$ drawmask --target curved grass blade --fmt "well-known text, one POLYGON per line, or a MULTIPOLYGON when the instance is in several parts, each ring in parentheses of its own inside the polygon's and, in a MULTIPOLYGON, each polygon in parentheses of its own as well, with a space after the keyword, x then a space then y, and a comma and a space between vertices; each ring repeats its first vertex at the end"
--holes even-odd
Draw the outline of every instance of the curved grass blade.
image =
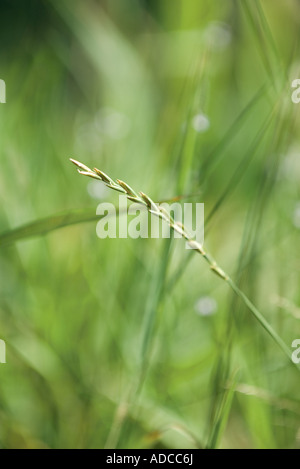
POLYGON ((95 209, 79 209, 56 215, 35 221, 14 229, 12 229, 0 234, 0 248, 10 245, 22 240, 42 236, 48 233, 67 226, 99 220, 101 216, 95 214, 95 209))

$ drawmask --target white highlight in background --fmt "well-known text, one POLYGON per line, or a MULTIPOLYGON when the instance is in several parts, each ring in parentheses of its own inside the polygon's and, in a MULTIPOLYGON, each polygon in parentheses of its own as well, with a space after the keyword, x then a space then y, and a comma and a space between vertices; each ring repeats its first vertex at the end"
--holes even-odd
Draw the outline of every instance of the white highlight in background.
POLYGON ((291 83, 292 88, 297 88, 293 92, 291 96, 291 99, 294 104, 298 104, 300 101, 300 79, 295 79, 294 81, 293 79, 292 85, 291 83))

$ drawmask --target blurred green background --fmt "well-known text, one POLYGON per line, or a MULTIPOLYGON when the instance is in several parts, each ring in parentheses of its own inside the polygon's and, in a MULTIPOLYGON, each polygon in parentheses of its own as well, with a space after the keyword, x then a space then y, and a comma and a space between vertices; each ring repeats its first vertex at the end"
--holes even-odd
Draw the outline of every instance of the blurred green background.
POLYGON ((6 104, 0 104, 0 338, 6 342, 6 364, 0 364, 0 448, 300 448, 299 374, 240 301, 197 254, 186 251, 182 240, 120 239, 97 239, 95 212, 100 201, 118 202, 118 194, 103 188, 101 183, 79 176, 69 161, 70 156, 124 181, 158 201, 181 195, 182 201, 205 202, 205 246, 263 314, 287 344, 300 337, 299 246, 300 212, 300 182, 299 107, 291 102, 291 82, 300 76, 300 3, 296 0, 71 0, 2 0, 0 8, 0 78, 6 82, 6 104))

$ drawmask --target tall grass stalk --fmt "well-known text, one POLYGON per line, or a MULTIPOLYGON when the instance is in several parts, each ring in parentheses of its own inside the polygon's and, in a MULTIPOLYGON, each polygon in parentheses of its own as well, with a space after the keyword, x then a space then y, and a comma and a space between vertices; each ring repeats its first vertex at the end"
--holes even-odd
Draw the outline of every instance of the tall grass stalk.
POLYGON ((281 349, 289 360, 300 370, 299 366, 292 361, 290 350, 285 343, 262 314, 257 308, 230 277, 217 263, 210 254, 207 253, 202 245, 191 237, 184 226, 173 219, 167 211, 163 209, 160 205, 155 203, 150 197, 142 192, 137 193, 127 184, 119 179, 115 181, 97 168, 91 169, 85 165, 73 159, 69 160, 76 165, 80 174, 102 181, 108 187, 116 191, 124 194, 129 200, 142 205, 146 207, 149 212, 165 221, 172 229, 183 237, 187 241, 188 245, 202 256, 208 264, 211 271, 227 283, 234 292, 242 301, 255 318, 281 349))

